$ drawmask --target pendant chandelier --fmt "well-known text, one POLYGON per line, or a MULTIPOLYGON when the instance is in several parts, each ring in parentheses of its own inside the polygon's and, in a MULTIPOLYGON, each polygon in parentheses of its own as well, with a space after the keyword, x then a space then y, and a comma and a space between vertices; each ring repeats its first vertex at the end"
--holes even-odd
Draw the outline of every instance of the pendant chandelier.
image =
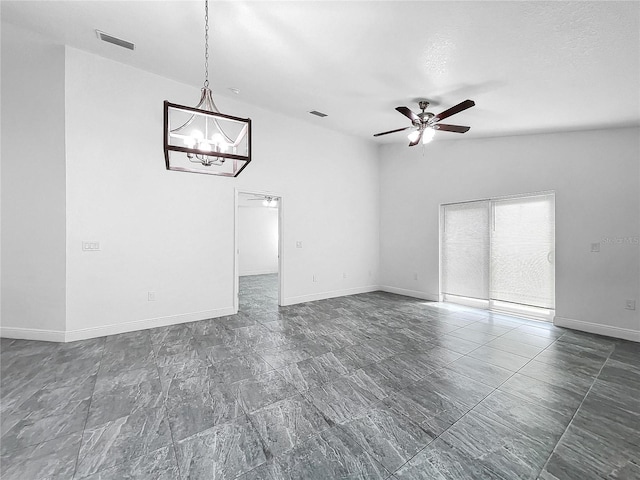
POLYGON ((209 55, 208 46, 209 32, 208 17, 208 0, 205 0, 205 78, 199 103, 194 107, 184 106, 164 101, 164 148, 166 168, 170 170, 235 177, 251 162, 251 119, 231 116, 220 113, 213 100, 212 93, 209 87, 208 72, 209 55))

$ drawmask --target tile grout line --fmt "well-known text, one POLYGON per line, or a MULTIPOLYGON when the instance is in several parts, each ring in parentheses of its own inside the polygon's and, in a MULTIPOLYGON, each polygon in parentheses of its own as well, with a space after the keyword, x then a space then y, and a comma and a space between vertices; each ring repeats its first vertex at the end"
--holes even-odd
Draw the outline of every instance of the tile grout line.
MULTIPOLYGON (((555 343, 558 339, 562 337, 564 335, 562 335, 556 339, 550 344, 545 347, 537 354, 533 357, 529 359, 528 360, 525 364, 513 373, 509 378, 510 378, 518 372, 537 357, 538 355, 544 351, 550 346, 555 343)), ((484 323, 479 320, 470 323, 466 325, 460 326, 458 326, 449 332, 446 333, 448 334, 455 331, 456 331, 474 324, 475 323, 484 323)), ((519 328, 520 327, 515 327, 500 335, 496 335, 496 338, 500 337, 519 328)), ((477 350, 479 348, 484 345, 487 345, 488 341, 483 344, 479 344, 473 351, 477 350)), ((467 354, 463 354, 462 353, 461 358, 468 355, 473 352, 468 352, 467 354)), ((500 387, 498 386, 491 391, 488 396, 500 387)), ((444 366, 443 366, 433 371, 441 370, 446 367, 444 366)), ((507 381, 508 379, 501 383, 501 385, 507 381)), ((468 411, 472 411, 475 407, 473 407, 473 408, 468 411)), ((525 323, 523 323, 523 325, 528 325, 525 323)), ((480 404, 484 399, 479 402, 480 404)), ((421 451, 425 448, 422 449, 418 451, 421 451)), ((299 363, 297 362, 292 362, 295 363, 299 363)), ((374 362, 372 363, 376 363, 378 362, 374 362)), ((457 423, 456 421, 454 424, 457 423)))
MULTIPOLYGON (((356 330, 353 329, 354 323, 348 320, 348 311, 344 315, 344 322, 339 321, 341 318, 337 318, 337 323, 333 316, 330 318, 325 318, 324 314, 321 312, 317 314, 312 312, 304 312, 300 311, 299 315, 303 315, 316 320, 316 325, 325 325, 328 327, 341 327, 336 329, 336 332, 329 332, 330 328, 322 328, 322 330, 328 330, 321 336, 323 337, 326 335, 330 336, 335 335, 340 335, 350 333, 356 335, 356 330)), ((398 468, 402 468, 420 452, 429 446, 432 442, 440 437, 444 433, 450 430, 455 425, 472 411, 474 411, 479 415, 483 415, 475 410, 486 398, 493 394, 505 383, 517 373, 519 373, 542 353, 547 350, 549 346, 556 344, 557 341, 564 337, 564 332, 561 336, 552 341, 552 343, 543 348, 538 354, 528 360, 524 365, 514 372, 498 386, 493 388, 490 393, 489 393, 473 407, 465 412, 460 418, 441 433, 427 443, 424 447, 419 449, 417 453, 412 456, 411 459, 404 463, 398 468)), ((410 331, 415 325, 409 322, 415 317, 420 315, 420 313, 417 309, 415 312, 401 312, 396 321, 392 316, 393 328, 390 327, 389 332, 394 331, 400 332, 406 329, 410 331), (405 323, 407 324, 404 326, 399 326, 405 323)), ((601 367, 600 370, 592 380, 589 390, 578 407, 566 428, 565 432, 567 431, 574 418, 576 418, 581 407, 586 400, 587 396, 601 375, 603 369, 611 360, 613 352, 610 352, 604 361, 604 363, 601 367)), ((468 328, 478 324, 482 324, 486 325, 486 318, 482 317, 465 325, 454 326, 454 329, 442 335, 447 335, 451 333, 462 329, 466 329, 470 332, 475 330, 468 328)), ((93 387, 88 408, 87 417, 85 418, 83 430, 80 436, 84 435, 84 431, 88 422, 89 414, 91 407, 91 401, 95 399, 95 393, 98 376, 96 372, 96 380, 93 384, 93 387)), ((490 345, 490 341, 488 342, 482 343, 469 352, 464 354, 460 354, 459 358, 467 357, 472 358, 473 352, 477 350, 481 347, 490 345)), ((436 372, 448 369, 452 362, 448 362, 447 364, 443 365, 428 373, 424 377, 414 382, 418 382, 423 379, 436 372)), ((327 307, 331 311, 335 311, 336 309, 335 305, 331 304, 331 299, 324 299, 317 302, 317 303, 327 307)), ((498 335, 493 336, 497 338, 503 337, 509 333, 516 331, 521 327, 528 325, 524 322, 522 325, 514 327, 498 335)), ((105 366, 104 363, 104 358, 106 355, 106 348, 109 344, 105 339, 104 347, 105 347, 101 354, 99 362, 99 369, 105 366)), ((155 366, 159 376, 160 374, 160 370, 158 358, 155 351, 155 347, 152 343, 152 347, 154 351, 155 366)), ((245 314, 248 316, 252 316, 257 315, 260 319, 263 313, 268 314, 267 310, 265 308, 264 312, 259 311, 245 314)), ((177 460, 177 456, 175 439, 173 436, 173 432, 170 428, 172 446, 177 460)), ((271 332, 271 329, 266 325, 270 322, 263 323, 259 320, 255 320, 257 325, 260 325, 271 332)), ((165 395, 163 399, 163 403, 165 408, 165 419, 167 418, 168 412, 166 408, 168 397, 165 395)), ((283 399, 277 400, 260 408, 269 408, 269 406, 290 397, 289 395, 283 399)), ((394 353, 394 356, 402 355, 411 351, 409 350, 403 350, 394 353)), ((310 400, 299 389, 294 388, 306 401, 310 400)), ((345 424, 339 424, 335 424, 341 431, 345 431, 345 424)), ((367 318, 362 317, 358 317, 358 322, 362 323, 367 322, 367 318)), ((78 469, 80 450, 76 456, 76 463, 75 468, 78 469)), ((384 333, 370 337, 380 339, 385 337, 384 333)), ((260 358, 264 359, 261 354, 257 353, 252 347, 251 353, 253 353, 260 358)), ((383 362, 387 359, 381 359, 374 362, 367 364, 369 365, 383 362)), ((336 381, 340 378, 349 376, 349 373, 335 378, 331 381, 336 381)), ((362 409, 362 414, 358 414, 359 417, 373 407, 372 407, 362 409)), ((385 322, 379 322, 376 318, 375 325, 383 326, 385 322)), ((390 305, 385 309, 389 310, 388 316, 392 314, 391 310, 393 305, 390 305)), ((284 377, 280 371, 277 371, 283 369, 272 369, 278 373, 280 377, 284 377)), ((180 475, 180 465, 176 465, 178 472, 179 477, 180 475)), ((383 403, 379 399, 373 406, 383 403)), ((369 453, 378 465, 380 462, 375 459, 371 453, 369 453)), ((344 305, 344 308, 348 310, 351 307, 348 305, 344 305)), ((462 341, 467 340, 462 337, 456 337, 462 341)), ((468 377, 464 374, 458 374, 462 376, 473 379, 473 377, 468 377)), ((363 449, 368 453, 369 449, 362 446, 363 449)), ((437 326, 440 322, 432 324, 433 327, 437 326)), ((387 467, 382 466, 384 471, 388 471, 387 467)), ((318 410, 311 401, 314 410, 318 410)), ((395 392, 404 390, 402 388, 398 390, 393 390, 395 392)), ((488 333, 481 330, 477 331, 481 333, 488 333)), ((330 351, 341 350, 332 348, 330 351)), ((364 340, 357 343, 367 343, 364 340)), ((390 478, 396 478, 391 473, 390 478)), ((286 378, 284 378, 285 382, 290 383, 286 378)), ((415 349, 412 353, 419 353, 415 349)), ((249 418, 252 415, 245 413, 249 418)), ((207 359, 209 364, 211 364, 211 360, 207 359)), ((421 343, 423 342, 422 337, 420 337, 421 343)), ((273 368, 266 360, 264 361, 273 368)), ((500 367, 500 365, 493 365, 496 367, 500 367)), ((368 306, 363 304, 362 307, 366 307, 368 306)), ((428 344, 431 342, 424 340, 428 344)), ((502 351, 506 353, 511 353, 507 351, 502 351)), ((319 356, 313 356, 312 358, 316 358, 319 356)), ((264 464, 259 464, 257 468, 264 464)), ((338 310, 343 308, 341 305, 338 310)), ((276 334, 281 332, 272 332, 276 334)), ((361 368, 366 368, 366 366, 362 366, 361 368)), ((390 397, 387 394, 385 398, 390 397)), ((556 444, 556 447, 559 443, 559 440, 556 444)), ((137 456, 133 458, 138 458, 141 456, 137 456)), ((408 418, 405 414, 403 417, 408 418)), ((451 337, 455 337, 455 335, 451 335, 451 337)), ((300 362, 292 362, 294 364, 300 362)), ((527 376, 526 374, 522 374, 523 376, 527 376)), ((82 437, 81 439, 81 447, 82 445, 82 437)), ((74 471, 74 475, 78 473, 74 471)), ((243 472, 244 476, 247 472, 243 472)), ((244 411, 241 406, 241 411, 244 411)), ((312 436, 315 436, 319 433, 317 433, 312 436)), ((545 467, 549 460, 548 458, 545 467)), ((121 463, 116 464, 121 466, 121 463)), ((435 340, 436 336, 432 338, 435 340)), ((193 323, 189 324, 193 326, 193 323)), ((492 335, 491 333, 486 335, 492 335)), ((361 341, 363 339, 359 337, 361 341)), ((342 348, 348 348, 347 346, 342 348)), ((325 383, 331 383, 330 381, 325 383)), ((297 394, 291 394, 292 396, 297 394)), ((322 430, 320 433, 326 430, 322 430)), ((351 418, 356 418, 355 416, 351 418)), ((231 327, 224 327, 227 328, 231 327)))
MULTIPOLYGON (((160 447, 152 451, 133 457, 129 459, 105 468, 99 468, 94 474, 104 470, 108 470, 114 468, 116 468, 133 460, 143 457, 143 456, 157 451, 165 447, 160 447)), ((163 388, 162 383, 160 379, 159 368, 157 364, 157 355, 153 344, 150 340, 150 336, 148 333, 149 339, 149 344, 153 353, 155 370, 158 374, 158 378, 161 389, 163 388)), ((167 425, 169 429, 169 432, 172 438, 172 446, 173 444, 173 435, 168 420, 165 400, 163 397, 163 404, 162 408, 164 409, 164 417, 167 422, 167 425)), ((128 370, 129 372, 139 370, 141 370, 148 367, 142 367, 132 370, 128 370)), ((85 422, 85 427, 88 420, 88 416, 85 422)), ((130 412, 127 416, 131 416, 130 412)), ((175 445, 174 447, 174 455, 175 453, 175 445)), ((180 476, 179 468, 178 466, 178 471, 180 476)), ((176 463, 177 461, 177 454, 176 456, 176 463)), ((164 344, 158 344, 161 346, 164 344)), ((106 348, 106 341, 105 346, 106 348)), ((104 350, 103 355, 104 357, 104 350)), ((94 389, 95 391, 95 384, 94 389)), ((84 429, 83 432, 84 435, 84 429)))
POLYGON ((554 447, 550 453, 546 461, 538 474, 538 477, 544 471, 556 450, 558 446, 562 441, 563 438, 570 427, 588 396, 599 377, 602 371, 609 360, 611 356, 615 351, 615 346, 612 351, 610 351, 602 365, 599 370, 597 375, 594 378, 591 385, 584 396, 563 432, 556 443, 554 447))
MULTIPOLYGON (((441 437, 443 434, 452 428, 472 411, 481 403, 498 390, 500 386, 501 386, 505 383, 523 368, 535 358, 534 356, 531 360, 521 367, 510 376, 497 387, 496 387, 471 408, 457 420, 446 429, 438 435, 430 442, 418 451, 397 469, 391 474, 394 475, 402 468, 406 465, 411 462, 411 460, 417 456, 431 444, 441 437)), ((545 350, 552 345, 564 335, 564 334, 557 339, 540 352, 541 354, 545 350)), ((449 362, 448 364, 443 366, 436 370, 437 371, 444 369, 453 362, 449 362)), ((487 344, 483 344, 478 347, 470 352, 471 353, 481 347, 487 344)), ((460 357, 461 359, 469 354, 465 354, 460 357)), ((509 353, 511 352, 506 352, 509 353)), ((472 358, 474 357, 469 357, 472 358)), ((465 376, 467 375, 462 375, 465 376)), ((471 377, 466 377, 469 378, 471 377)), ((487 384, 482 384, 485 385, 487 384)), ((544 470, 544 465, 543 468, 544 470)))
POLYGON ((93 401, 93 397, 95 393, 95 389, 100 372, 107 345, 107 337, 104 338, 103 348, 98 368, 92 390, 87 411, 87 415, 81 432, 80 443, 73 472, 72 478, 75 479, 77 471, 81 449, 84 443, 83 441, 86 428, 91 410, 91 405, 93 401))
MULTIPOLYGON (((166 403, 166 398, 169 393, 169 388, 171 384, 171 380, 167 389, 166 394, 163 394, 163 399, 164 419, 167 423, 167 427, 168 427, 171 438, 171 444, 174 454, 175 461, 179 479, 182 479, 182 474, 178 460, 177 449, 175 439, 173 434, 173 430, 169 421, 168 415, 168 411, 166 403)), ((164 385, 163 385, 159 367, 157 359, 157 352, 154 347, 151 341, 150 334, 149 337, 149 341, 151 345, 152 350, 154 359, 154 366, 156 367, 156 371, 158 375, 158 379, 160 384, 160 388, 164 391, 164 385)), ((159 350, 159 351, 162 345, 161 343, 159 350)))

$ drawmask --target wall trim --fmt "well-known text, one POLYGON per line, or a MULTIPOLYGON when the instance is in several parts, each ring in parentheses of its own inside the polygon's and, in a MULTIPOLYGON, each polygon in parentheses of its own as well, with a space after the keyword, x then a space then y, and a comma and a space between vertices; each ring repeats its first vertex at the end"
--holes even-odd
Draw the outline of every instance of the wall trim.
POLYGON ((407 296, 420 299, 437 302, 439 301, 439 294, 432 294, 424 292, 405 289, 389 286, 380 286, 379 290, 390 293, 407 296))
POLYGON ((380 290, 380 286, 375 285, 370 286, 356 287, 347 289, 322 292, 299 296, 283 298, 281 305, 285 306, 314 301, 338 297, 364 293, 368 293, 380 290))
POLYGON ((219 309, 203 311, 139 320, 123 323, 99 326, 90 328, 67 331, 65 337, 64 341, 68 342, 111 335, 152 328, 185 323, 236 314, 233 307, 226 307, 219 309))
POLYGON ((579 320, 556 316, 553 322, 555 326, 563 327, 601 335, 628 340, 638 342, 640 342, 640 330, 636 330, 623 328, 602 324, 587 322, 579 320))
POLYGON ((278 272, 277 265, 275 269, 272 269, 274 268, 268 269, 252 270, 246 271, 239 273, 239 277, 246 276, 262 275, 271 274, 277 274, 278 272))
POLYGON ((31 340, 54 342, 65 342, 65 332, 57 330, 49 330, 28 328, 10 327, 1 326, 0 329, 0 338, 31 340))
POLYGON ((66 331, 56 331, 25 328, 5 327, 0 327, 0 337, 4 338, 60 342, 70 342, 146 329, 214 318, 235 314, 233 307, 226 307, 220 309, 197 312, 146 319, 82 329, 66 331))

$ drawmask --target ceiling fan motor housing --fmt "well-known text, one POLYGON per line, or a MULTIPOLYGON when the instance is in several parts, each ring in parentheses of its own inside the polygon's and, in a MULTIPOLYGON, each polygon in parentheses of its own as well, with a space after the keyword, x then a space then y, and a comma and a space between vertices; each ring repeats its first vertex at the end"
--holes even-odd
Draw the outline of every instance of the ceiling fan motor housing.
POLYGON ((430 112, 423 112, 418 114, 422 122, 422 123, 426 123, 434 117, 434 114, 430 112))

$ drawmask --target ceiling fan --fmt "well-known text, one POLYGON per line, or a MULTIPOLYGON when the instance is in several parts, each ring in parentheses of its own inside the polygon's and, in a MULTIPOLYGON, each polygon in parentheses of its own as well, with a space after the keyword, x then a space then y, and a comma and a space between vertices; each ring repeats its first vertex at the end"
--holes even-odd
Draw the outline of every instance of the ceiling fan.
POLYGON ((438 123, 442 120, 467 109, 474 106, 475 102, 471 100, 466 100, 444 111, 437 115, 426 111, 429 105, 429 101, 419 101, 419 108, 423 111, 417 114, 405 106, 396 107, 396 110, 410 119, 412 123, 412 126, 374 134, 375 137, 411 129, 413 130, 408 137, 410 141, 409 146, 415 146, 421 142, 428 143, 434 136, 435 130, 439 130, 460 133, 466 133, 471 127, 465 126, 438 123))
POLYGON ((279 198, 277 197, 265 195, 257 195, 253 198, 246 199, 249 201, 262 201, 262 205, 268 207, 273 207, 277 206, 279 198))

